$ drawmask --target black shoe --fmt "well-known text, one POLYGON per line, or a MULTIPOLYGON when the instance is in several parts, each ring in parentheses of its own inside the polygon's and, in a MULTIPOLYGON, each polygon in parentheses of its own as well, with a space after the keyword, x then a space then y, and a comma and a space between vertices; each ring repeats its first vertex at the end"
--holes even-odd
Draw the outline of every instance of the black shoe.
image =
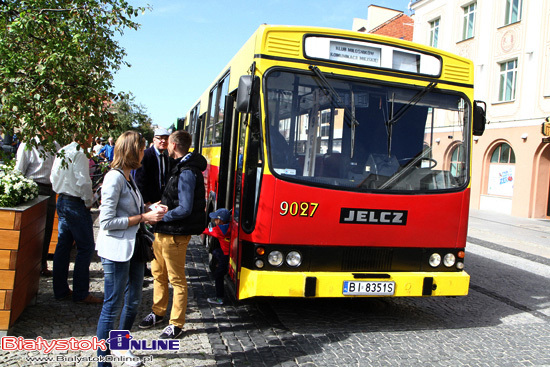
POLYGON ((159 316, 157 315, 153 312, 152 312, 146 316, 141 322, 139 325, 139 328, 146 329, 150 328, 159 323, 163 321, 163 316, 159 316))
POLYGON ((160 339, 174 339, 181 335, 183 331, 182 329, 171 324, 164 329, 162 334, 160 335, 160 339))

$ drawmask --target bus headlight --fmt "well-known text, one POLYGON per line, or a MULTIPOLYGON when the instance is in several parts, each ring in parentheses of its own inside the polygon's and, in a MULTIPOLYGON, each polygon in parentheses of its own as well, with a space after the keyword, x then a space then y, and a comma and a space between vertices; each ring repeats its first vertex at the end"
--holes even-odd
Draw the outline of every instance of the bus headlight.
POLYGON ((268 262, 273 266, 277 267, 281 265, 283 261, 283 254, 279 251, 273 251, 269 253, 268 258, 268 262))
POLYGON ((302 257, 300 253, 296 251, 292 251, 288 253, 286 257, 286 262, 289 266, 293 267, 297 267, 301 264, 302 260, 302 257))
POLYGON ((438 267, 441 263, 441 257, 438 253, 434 253, 430 256, 429 261, 430 266, 434 267, 434 268, 438 267))
POLYGON ((264 261, 260 259, 257 259, 255 262, 256 267, 261 269, 262 268, 264 267, 264 261))
POLYGON ((450 253, 449 253, 444 256, 443 263, 446 267, 452 267, 455 263, 456 259, 454 254, 450 253))

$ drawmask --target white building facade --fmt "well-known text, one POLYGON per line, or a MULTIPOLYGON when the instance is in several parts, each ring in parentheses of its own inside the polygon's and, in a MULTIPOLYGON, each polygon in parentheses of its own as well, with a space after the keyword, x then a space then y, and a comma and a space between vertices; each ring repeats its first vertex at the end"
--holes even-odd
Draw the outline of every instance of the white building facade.
POLYGON ((544 0, 468 0, 420 0, 410 4, 414 14, 414 42, 425 44, 466 57, 474 61, 474 75, 475 99, 486 101, 488 125, 483 136, 474 138, 471 189, 471 207, 485 210, 490 210, 522 217, 539 218, 550 217, 550 144, 542 141, 541 125, 550 114, 550 1, 544 0))

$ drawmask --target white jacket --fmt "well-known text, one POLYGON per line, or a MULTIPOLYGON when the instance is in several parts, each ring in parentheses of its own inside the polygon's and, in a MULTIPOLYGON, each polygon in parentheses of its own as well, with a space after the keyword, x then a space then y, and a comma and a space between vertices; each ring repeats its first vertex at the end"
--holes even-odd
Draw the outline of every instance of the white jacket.
MULTIPOLYGON (((135 239, 139 225, 128 227, 129 217, 143 213, 143 200, 139 190, 135 191, 121 172, 113 169, 106 174, 101 190, 102 194, 99 219, 100 221, 100 228, 96 244, 96 249, 100 257, 117 262, 124 262, 130 260, 134 251, 135 239)), ((136 188, 137 188, 131 176, 130 179, 136 188)))

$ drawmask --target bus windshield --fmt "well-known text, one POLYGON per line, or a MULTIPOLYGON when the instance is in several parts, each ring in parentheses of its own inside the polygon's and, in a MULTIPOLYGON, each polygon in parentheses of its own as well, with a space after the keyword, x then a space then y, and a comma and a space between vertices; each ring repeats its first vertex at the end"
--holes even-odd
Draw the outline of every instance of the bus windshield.
POLYGON ((436 89, 434 82, 423 88, 398 84, 387 85, 356 79, 349 80, 321 74, 314 66, 314 72, 309 74, 277 70, 267 74, 266 79, 269 153, 271 170, 278 177, 307 184, 359 191, 403 191, 426 192, 464 188, 468 179, 468 166, 466 130, 470 119, 470 105, 462 95, 446 93, 436 89))

